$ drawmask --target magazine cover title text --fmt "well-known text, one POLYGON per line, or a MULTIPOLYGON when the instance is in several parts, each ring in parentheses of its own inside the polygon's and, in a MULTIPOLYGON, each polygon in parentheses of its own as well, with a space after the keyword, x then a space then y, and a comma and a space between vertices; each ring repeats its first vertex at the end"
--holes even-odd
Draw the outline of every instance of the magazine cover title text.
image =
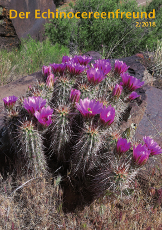
MULTIPOLYGON (((41 12, 41 10, 37 9, 35 11, 35 19, 42 19, 40 18, 46 19, 63 18, 67 18, 71 19, 75 17, 75 18, 79 19, 81 18, 85 19, 94 17, 94 18, 98 19, 100 18, 104 19, 109 18, 107 19, 114 18, 123 18, 124 16, 129 19, 134 18, 132 19, 147 18, 154 19, 155 17, 155 9, 152 11, 148 13, 146 12, 123 12, 118 9, 114 12, 100 12, 102 13, 96 12, 77 12, 75 13, 71 12, 65 13, 67 12, 58 12, 58 10, 56 10, 56 12, 49 11, 51 10, 49 9, 45 12, 41 12)), ((18 17, 21 19, 27 19, 30 17, 31 13, 32 12, 19 12, 19 14, 16 10, 12 9, 9 12, 9 17, 10 19, 14 19, 18 17)))

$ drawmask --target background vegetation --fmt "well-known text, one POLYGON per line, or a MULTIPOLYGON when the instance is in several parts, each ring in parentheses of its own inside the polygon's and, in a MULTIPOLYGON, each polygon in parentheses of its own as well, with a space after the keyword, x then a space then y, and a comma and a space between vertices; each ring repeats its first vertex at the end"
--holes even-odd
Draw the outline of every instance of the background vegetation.
POLYGON ((151 52, 157 44, 157 39, 161 39, 162 33, 162 17, 160 5, 160 0, 154 0, 149 6, 145 7, 138 7, 137 2, 134 0, 125 1, 111 0, 108 1, 104 0, 77 0, 75 3, 70 5, 74 13, 79 12, 109 12, 109 11, 114 12, 119 9, 124 12, 145 12, 150 13, 154 8, 156 11, 156 19, 129 19, 124 16, 121 20, 119 13, 119 18, 103 19, 102 18, 96 19, 93 17, 89 19, 74 19, 62 18, 51 20, 51 24, 46 24, 46 34, 54 45, 57 42, 68 47, 73 50, 73 47, 77 47, 77 51, 84 52, 92 50, 98 51, 102 52, 103 47, 104 47, 107 59, 110 56, 116 58, 133 55, 137 52, 146 50, 146 45, 151 52), (140 27, 136 27, 136 21, 141 22, 155 22, 156 26, 150 26, 142 27, 142 23, 140 27))

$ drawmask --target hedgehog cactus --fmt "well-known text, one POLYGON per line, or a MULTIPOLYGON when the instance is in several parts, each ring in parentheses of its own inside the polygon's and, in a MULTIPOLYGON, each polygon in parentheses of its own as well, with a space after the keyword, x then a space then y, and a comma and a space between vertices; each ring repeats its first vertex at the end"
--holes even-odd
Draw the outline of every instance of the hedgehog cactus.
POLYGON ((29 88, 25 99, 20 99, 18 106, 14 96, 3 99, 8 116, 5 120, 9 135, 10 141, 13 145, 13 149, 21 155, 28 170, 35 174, 45 173, 47 168, 44 152, 42 137, 48 136, 48 152, 55 155, 58 163, 63 165, 65 162, 69 164, 70 176, 78 179, 81 178, 86 180, 86 176, 93 172, 94 179, 92 185, 96 191, 103 190, 109 187, 115 190, 122 190, 128 188, 142 165, 146 163, 149 157, 162 153, 160 146, 149 137, 144 138, 145 145, 138 144, 134 145, 135 141, 131 135, 127 135, 127 140, 123 138, 124 133, 121 133, 120 127, 122 116, 127 110, 130 102, 140 96, 134 90, 140 88, 144 83, 127 73, 128 66, 117 59, 113 68, 109 60, 98 60, 93 64, 88 64, 92 58, 84 56, 76 56, 72 58, 64 55, 61 65, 53 63, 48 66, 43 66, 42 71, 44 83, 29 88))

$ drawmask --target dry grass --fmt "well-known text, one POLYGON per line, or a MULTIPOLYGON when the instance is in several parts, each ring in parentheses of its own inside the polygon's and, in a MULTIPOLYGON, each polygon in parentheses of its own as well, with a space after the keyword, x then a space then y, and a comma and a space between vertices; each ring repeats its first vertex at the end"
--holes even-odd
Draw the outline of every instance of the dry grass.
POLYGON ((12 64, 10 60, 8 59, 3 58, 3 56, 0 56, 0 85, 2 85, 2 86, 6 84, 8 79, 10 79, 11 78, 16 67, 16 65, 14 66, 12 66, 12 64))
POLYGON ((13 182, 12 177, 8 177, 7 181, 3 182, 1 186, 0 204, 0 212, 1 216, 0 225, 3 229, 53 229, 57 229, 53 227, 58 225, 62 222, 60 213, 61 211, 61 197, 62 193, 59 187, 59 178, 57 179, 40 177, 41 178, 20 178, 13 182))
POLYGON ((156 76, 161 76, 162 78, 161 74, 162 76, 162 40, 160 41, 158 41, 157 46, 157 48, 154 54, 153 55, 152 60, 153 58, 152 62, 153 60, 153 66, 148 67, 154 72, 152 73, 156 75, 154 76, 158 75, 156 76))
MULTIPOLYGON (((161 200, 157 201, 159 197, 157 188, 152 188, 150 187, 143 189, 138 181, 136 180, 135 185, 136 189, 131 196, 122 199, 115 197, 115 195, 107 191, 105 195, 96 200, 88 206, 82 207, 82 210, 77 209, 70 213, 64 213, 62 208, 63 204, 63 192, 59 184, 60 178, 52 178, 50 174, 48 177, 33 178, 27 177, 17 177, 14 181, 12 176, 8 176, 6 181, 1 181, 0 204, 0 213, 1 217, 0 222, 1 229, 7 230, 24 229, 48 229, 46 230, 65 229, 67 230, 72 229, 80 230, 79 229, 95 230, 104 229, 134 229, 138 230, 146 229, 162 230, 162 209, 161 200)), ((162 178, 158 181, 159 185, 162 185, 162 178)))

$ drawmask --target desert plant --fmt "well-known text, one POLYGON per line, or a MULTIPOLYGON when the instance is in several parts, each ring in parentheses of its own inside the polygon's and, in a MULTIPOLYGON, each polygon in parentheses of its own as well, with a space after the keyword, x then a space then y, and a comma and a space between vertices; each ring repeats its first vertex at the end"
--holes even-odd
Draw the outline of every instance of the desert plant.
POLYGON ((99 193, 108 188, 117 193, 122 193, 122 191, 129 190, 130 186, 138 172, 139 168, 146 163, 149 157, 162 153, 160 146, 149 137, 143 137, 144 145, 136 143, 132 134, 126 135, 127 139, 123 137, 124 133, 120 132, 121 117, 127 110, 130 101, 134 100, 139 97, 135 90, 141 87, 144 83, 127 73, 128 67, 123 61, 116 60, 113 68, 109 60, 96 60, 94 64, 88 65, 92 57, 80 56, 71 57, 63 56, 61 65, 54 63, 42 68, 43 77, 47 84, 39 84, 34 87, 29 87, 26 98, 8 97, 3 99, 6 110, 6 115, 4 121, 16 160, 19 166, 30 174, 37 175, 46 173, 47 165, 45 159, 45 150, 43 146, 43 137, 47 143, 48 152, 57 159, 57 164, 66 167, 68 163, 69 176, 74 184, 76 179, 83 181, 89 187, 90 173, 95 177, 91 181, 96 192, 99 193))

